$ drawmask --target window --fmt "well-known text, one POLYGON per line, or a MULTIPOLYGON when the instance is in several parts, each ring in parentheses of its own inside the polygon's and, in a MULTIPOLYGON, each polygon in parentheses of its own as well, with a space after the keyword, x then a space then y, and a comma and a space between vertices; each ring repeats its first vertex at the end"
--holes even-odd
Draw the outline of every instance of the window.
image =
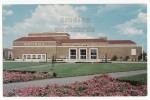
POLYGON ((86 59, 86 49, 80 49, 80 59, 86 59))
POLYGON ((45 59, 45 55, 42 55, 42 59, 45 59))
POLYGON ((41 55, 38 55, 38 59, 41 59, 41 55))
POLYGON ((131 49, 131 55, 136 55, 136 49, 131 49))
POLYGON ((32 55, 32 59, 36 59, 36 55, 32 55))
POLYGON ((27 55, 27 59, 31 59, 31 55, 27 55))
POLYGON ((70 59, 76 59, 76 49, 70 49, 70 59))
POLYGON ((90 56, 91 54, 91 59, 97 59, 97 49, 91 49, 90 56))
POLYGON ((37 45, 37 43, 33 44, 36 45, 37 45))
POLYGON ((26 55, 24 55, 24 59, 26 59, 26 55))

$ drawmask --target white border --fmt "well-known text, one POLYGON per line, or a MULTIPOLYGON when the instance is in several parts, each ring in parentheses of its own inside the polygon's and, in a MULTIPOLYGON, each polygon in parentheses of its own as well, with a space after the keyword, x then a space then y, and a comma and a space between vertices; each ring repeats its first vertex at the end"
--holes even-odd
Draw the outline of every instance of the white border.
MULTIPOLYGON (((148 5, 147 10, 148 10, 147 13, 148 17, 146 18, 148 19, 147 24, 147 33, 148 33, 150 32, 149 30, 150 30, 149 26, 150 24, 150 5, 149 0, 1 0, 0 2, 1 8, 0 6, 0 11, 1 15, 2 15, 2 8, 2 4, 74 4, 72 3, 77 4, 139 4, 144 3, 148 5)), ((1 88, 0 91, 0 99, 3 100, 17 100, 15 99, 24 100, 28 99, 31 100, 35 100, 33 99, 39 100, 44 99, 48 100, 50 99, 55 100, 53 99, 62 100, 67 100, 65 99, 72 100, 79 100, 84 99, 93 100, 91 99, 98 100, 102 99, 109 100, 111 99, 116 100, 145 100, 149 100, 150 95, 149 91, 148 92, 148 96, 144 97, 139 96, 137 97, 93 97, 95 98, 89 97, 75 97, 77 98, 71 97, 53 97, 27 97, 29 98, 21 97, 3 97, 3 89, 1 88)), ((150 54, 150 47, 149 49, 150 43, 150 38, 149 40, 150 35, 148 34, 147 34, 147 47, 148 61, 148 65, 149 68, 150 59, 149 60, 150 54)), ((2 35, 0 38, 1 42, 0 43, 1 48, 2 46, 1 51, 3 47, 2 43, 2 35)), ((0 24, 1 27, 0 28, 2 34, 2 21, 3 20, 0 20, 1 23, 0 24)), ((2 52, 0 52, 1 58, 0 56, 0 61, 4 60, 2 58, 2 52)), ((0 87, 2 87, 2 77, 1 77, 0 86, 0 87)), ((2 71, 2 67, 0 67, 1 69, 1 73, 0 71, 1 76, 2 76, 3 76, 2 71)), ((150 71, 148 67, 148 72, 147 74, 150 73, 150 71)), ((149 82, 150 82, 150 77, 148 77, 148 81, 149 82)), ((149 90, 150 90, 149 85, 150 84, 148 83, 148 89, 149 90)), ((3 63, 1 62, 0 65, 3 66, 3 63)), ((2 19, 1 16, 0 17, 2 19)))

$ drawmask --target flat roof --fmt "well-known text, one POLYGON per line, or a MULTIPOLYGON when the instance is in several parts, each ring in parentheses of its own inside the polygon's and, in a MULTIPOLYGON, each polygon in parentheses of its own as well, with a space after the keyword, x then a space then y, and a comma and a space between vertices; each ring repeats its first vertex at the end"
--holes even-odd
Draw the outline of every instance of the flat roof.
POLYGON ((17 41, 57 41, 52 37, 21 37, 21 38, 14 40, 17 41))

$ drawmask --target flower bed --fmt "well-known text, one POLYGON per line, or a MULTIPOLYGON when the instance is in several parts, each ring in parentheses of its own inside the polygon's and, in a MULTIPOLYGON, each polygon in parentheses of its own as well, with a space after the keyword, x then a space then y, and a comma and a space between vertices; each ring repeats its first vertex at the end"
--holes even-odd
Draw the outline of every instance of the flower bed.
POLYGON ((3 82, 6 83, 21 82, 29 81, 37 79, 41 79, 52 78, 53 77, 53 73, 51 72, 46 73, 42 72, 21 72, 7 71, 3 71, 3 82))
POLYGON ((56 84, 52 85, 48 85, 45 87, 28 87, 21 89, 16 89, 11 92, 6 92, 2 95, 7 96, 146 96, 147 94, 147 87, 146 85, 138 86, 134 86, 128 83, 124 82, 120 82, 115 79, 114 79, 107 75, 101 75, 99 76, 93 78, 93 79, 82 82, 77 82, 73 84, 63 85, 58 85, 56 84))

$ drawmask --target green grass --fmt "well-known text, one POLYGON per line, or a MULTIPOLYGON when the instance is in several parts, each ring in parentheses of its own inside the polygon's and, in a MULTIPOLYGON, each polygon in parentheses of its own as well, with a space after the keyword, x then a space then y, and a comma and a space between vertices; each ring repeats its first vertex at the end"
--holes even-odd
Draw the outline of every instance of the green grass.
POLYGON ((3 62, 3 69, 6 70, 7 69, 20 68, 34 66, 43 65, 47 63, 32 62, 3 62))
MULTIPOLYGON (((42 71, 46 72, 51 71, 56 73, 57 75, 57 77, 64 77, 79 76, 86 75, 99 74, 103 73, 120 72, 125 71, 142 70, 146 70, 147 68, 147 64, 145 63, 92 63, 94 64, 90 63, 63 63, 55 64, 54 68, 55 69, 51 70, 51 64, 49 63, 50 64, 46 66, 42 66, 43 63, 39 66, 32 65, 33 63, 28 63, 27 62, 23 64, 23 63, 19 65, 19 63, 18 62, 18 66, 17 65, 17 63, 11 62, 12 64, 9 63, 9 66, 5 66, 7 65, 6 61, 4 64, 4 69, 7 68, 7 69, 12 68, 11 66, 21 67, 23 68, 18 69, 16 70, 27 71, 42 71), (29 66, 35 66, 33 67, 27 67, 29 66)), ((40 65, 40 63, 34 63, 34 64, 40 65)))
POLYGON ((127 80, 132 81, 136 81, 141 83, 139 84, 147 85, 147 74, 139 74, 141 75, 137 75, 125 77, 117 78, 120 80, 124 80, 127 81, 125 80, 129 81, 127 80))

